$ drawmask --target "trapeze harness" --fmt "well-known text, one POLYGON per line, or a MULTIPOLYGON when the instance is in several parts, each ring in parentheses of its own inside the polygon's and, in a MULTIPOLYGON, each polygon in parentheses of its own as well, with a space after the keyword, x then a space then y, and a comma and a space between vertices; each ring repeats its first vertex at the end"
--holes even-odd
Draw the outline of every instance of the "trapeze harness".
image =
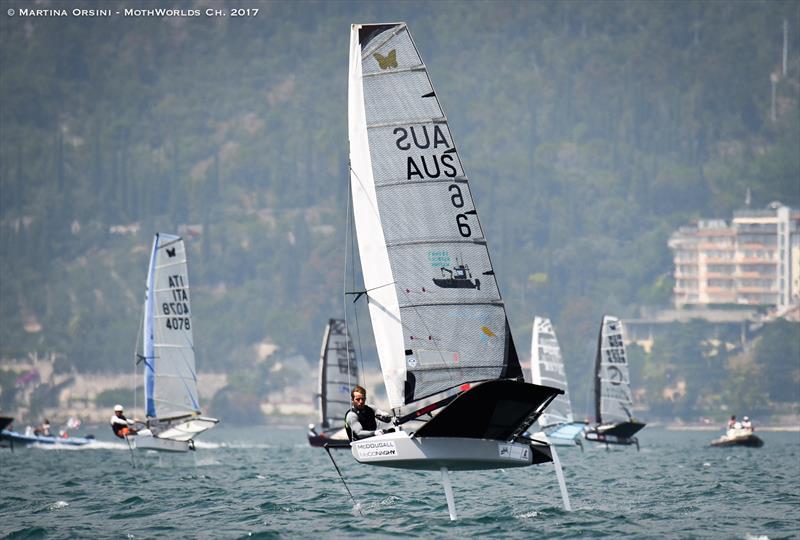
POLYGON ((363 430, 374 432, 377 428, 376 415, 375 410, 366 405, 363 409, 359 410, 353 407, 346 414, 344 422, 346 432, 350 441, 358 440, 359 438, 352 429, 347 419, 351 412, 357 415, 358 420, 363 430))
POLYGON ((128 419, 123 415, 118 416, 114 415, 111 419, 111 426, 114 433, 117 437, 122 438, 132 433, 130 428, 128 419))

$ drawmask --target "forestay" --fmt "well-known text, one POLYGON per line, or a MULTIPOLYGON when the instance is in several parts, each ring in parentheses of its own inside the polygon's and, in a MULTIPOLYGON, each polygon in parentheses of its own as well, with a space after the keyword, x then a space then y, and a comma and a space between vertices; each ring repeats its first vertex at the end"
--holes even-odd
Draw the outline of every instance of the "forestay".
POLYGON ((345 415, 350 406, 350 391, 352 386, 358 382, 358 372, 355 351, 344 320, 338 319, 330 319, 326 328, 323 340, 320 361, 320 419, 321 427, 326 428, 333 426, 341 427, 345 415))
POLYGON ((532 383, 562 389, 564 393, 556 397, 539 418, 538 422, 542 427, 573 422, 573 415, 571 407, 565 370, 558 341, 549 318, 535 317, 533 325, 531 349, 531 361, 532 383))
POLYGON ((200 410, 198 400, 186 254, 183 239, 179 236, 157 233, 154 240, 148 273, 144 317, 145 404, 147 417, 161 420, 199 414, 200 410))
POLYGON ((632 399, 630 387, 628 363, 624 343, 622 322, 616 317, 605 315, 603 319, 599 336, 595 370, 596 376, 595 390, 596 404, 596 418, 598 424, 609 423, 626 422, 632 419, 632 399))
POLYGON ((444 112, 405 23, 379 25, 354 25, 351 34, 349 82, 349 133, 353 206, 360 254, 371 319, 390 406, 395 409, 458 388, 461 384, 522 375, 471 191, 444 112))

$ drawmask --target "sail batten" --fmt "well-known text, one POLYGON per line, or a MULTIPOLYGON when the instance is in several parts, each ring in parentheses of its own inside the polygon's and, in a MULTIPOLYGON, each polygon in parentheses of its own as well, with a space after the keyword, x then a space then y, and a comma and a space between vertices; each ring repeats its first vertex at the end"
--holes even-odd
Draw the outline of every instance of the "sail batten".
POLYGON ((375 284, 393 282, 393 286, 369 293, 369 310, 390 406, 395 410, 462 385, 521 374, 503 305, 469 184, 445 116, 425 66, 404 23, 381 25, 353 25, 351 36, 349 95, 349 130, 353 208, 365 286, 369 291, 375 284))
POLYGON ((393 122, 374 123, 366 125, 368 130, 389 127, 407 126, 429 124, 447 124, 447 119, 441 115, 440 117, 434 117, 411 119, 401 122, 397 121, 393 122))
POLYGON ((410 72, 424 71, 427 69, 423 64, 418 66, 405 68, 406 69, 397 69, 385 72, 366 73, 363 77, 370 77, 385 76, 410 72))

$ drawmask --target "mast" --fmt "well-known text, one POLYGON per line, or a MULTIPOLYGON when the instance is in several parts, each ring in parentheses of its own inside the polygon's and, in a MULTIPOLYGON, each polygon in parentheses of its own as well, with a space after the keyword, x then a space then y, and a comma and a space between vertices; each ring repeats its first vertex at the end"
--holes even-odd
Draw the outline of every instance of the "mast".
POLYGON ((156 233, 153 243, 148 269, 143 318, 143 338, 144 372, 145 410, 147 418, 155 418, 157 414, 154 398, 155 382, 155 368, 153 315, 154 284, 156 257, 159 241, 159 234, 156 233))
POLYGON ((596 422, 598 425, 602 424, 601 406, 602 386, 602 352, 603 336, 605 325, 605 315, 601 321, 601 323, 598 339, 595 366, 595 414, 596 422))

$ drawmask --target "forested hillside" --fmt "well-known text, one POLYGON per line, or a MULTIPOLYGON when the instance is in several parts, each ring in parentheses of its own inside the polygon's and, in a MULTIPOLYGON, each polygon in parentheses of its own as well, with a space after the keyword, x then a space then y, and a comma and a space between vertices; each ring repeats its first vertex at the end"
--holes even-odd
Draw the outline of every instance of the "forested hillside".
MULTIPOLYGON (((800 8, 796 2, 253 2, 260 9, 255 17, 10 17, 0 13, 0 357, 21 358, 33 351, 58 353, 62 369, 130 371, 139 328, 149 247, 154 231, 181 232, 188 239, 199 369, 227 372, 253 395, 285 380, 256 370, 257 343, 275 342, 283 359, 292 359, 291 377, 310 373, 300 355, 314 363, 326 319, 343 315, 348 173, 347 116, 347 66, 349 25, 354 22, 407 21, 446 112, 470 180, 520 353, 526 356, 533 314, 549 315, 556 325, 579 408, 583 409, 601 314, 636 316, 639 305, 670 305, 672 263, 666 240, 674 229, 702 216, 728 219, 750 190, 755 208, 774 200, 800 207, 800 8), (788 73, 781 66, 784 19, 789 27, 788 73), (770 77, 776 77, 774 117, 770 77)), ((131 7, 121 2, 73 2, 68 7, 131 7)), ((365 311, 359 315, 366 357, 371 355, 365 311)), ((210 3, 198 0, 169 6, 204 10, 210 3)), ((724 394, 728 367, 715 366, 722 381, 714 394, 724 394)), ((691 414, 704 404, 695 400, 688 411, 663 409, 662 414, 691 414)), ((648 366, 682 365, 670 355, 648 366)), ((6 1, 4 7, 30 6, 29 2, 6 1)), ((651 369, 634 375, 659 380, 651 369)), ((797 336, 796 324, 780 336, 797 336)))

